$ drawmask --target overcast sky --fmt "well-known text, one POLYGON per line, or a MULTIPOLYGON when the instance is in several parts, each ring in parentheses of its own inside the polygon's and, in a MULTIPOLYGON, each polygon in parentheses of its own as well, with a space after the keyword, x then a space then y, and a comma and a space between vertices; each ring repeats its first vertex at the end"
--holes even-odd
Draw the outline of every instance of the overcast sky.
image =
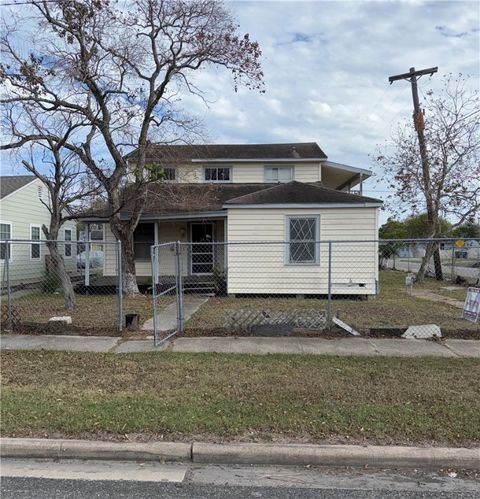
MULTIPOLYGON (((242 30, 261 43, 266 91, 263 95, 246 90, 233 93, 229 76, 222 72, 203 73, 199 80, 212 102, 207 110, 202 111, 210 132, 211 140, 218 143, 316 141, 331 160, 371 169, 373 165, 369 157, 378 145, 388 140, 397 122, 411 116, 412 111, 411 93, 407 82, 397 82, 390 87, 387 80, 390 75, 407 72, 410 67, 422 68, 438 66, 440 71, 432 79, 425 77, 420 80, 420 87, 425 89, 439 85, 443 74, 460 72, 473 75, 472 84, 478 84, 480 69, 479 57, 480 41, 479 2, 415 1, 394 2, 336 1, 262 1, 236 1, 228 4, 238 19, 242 30)), ((381 198, 385 187, 376 187, 374 181, 369 181, 366 188, 375 190, 381 198)), ((198 103, 188 102, 194 110, 198 103)))
MULTIPOLYGON (((406 81, 389 86, 387 76, 408 71, 409 67, 421 68, 439 66, 439 74, 421 79, 422 90, 440 84, 442 74, 460 72, 473 75, 472 84, 479 84, 480 3, 473 1, 410 1, 402 2, 344 1, 254 1, 227 2, 239 22, 241 32, 247 32, 260 43, 266 88, 265 95, 242 89, 235 93, 230 75, 221 70, 203 71, 195 76, 197 84, 204 90, 209 104, 208 109, 200 99, 188 95, 183 102, 183 108, 205 119, 211 143, 242 143, 316 141, 331 160, 365 168, 373 168, 370 156, 378 145, 388 140, 397 122, 411 116, 412 108, 410 89, 406 81)), ((385 187, 370 180, 366 186, 367 194, 385 198, 385 187)), ((3 173, 22 173, 21 169, 10 164, 3 155, 3 173)))

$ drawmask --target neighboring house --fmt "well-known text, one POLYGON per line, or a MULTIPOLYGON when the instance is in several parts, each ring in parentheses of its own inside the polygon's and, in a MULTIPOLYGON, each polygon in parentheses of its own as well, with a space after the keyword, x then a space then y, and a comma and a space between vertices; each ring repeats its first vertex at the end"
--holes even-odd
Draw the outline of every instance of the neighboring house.
MULTIPOLYGON (((39 242, 45 239, 42 229, 43 224, 48 226, 50 222, 50 213, 47 207, 49 200, 48 190, 38 178, 28 175, 19 176, 0 176, 0 269, 3 281, 5 277, 4 267, 6 255, 6 244, 1 241, 12 240, 10 255, 10 276, 12 283, 35 281, 43 276, 45 269, 45 258, 48 253, 46 245, 39 242)), ((72 271, 76 269, 76 246, 67 242, 61 245, 61 252, 63 253, 67 269, 72 271)), ((67 241, 76 241, 76 223, 69 221, 60 230, 60 239, 67 241)))
MULTIPOLYGON (((137 278, 151 277, 151 245, 165 242, 178 241, 191 244, 184 247, 182 274, 189 277, 211 275, 215 269, 226 270, 228 294, 323 294, 327 292, 328 245, 319 243, 331 240, 372 241, 378 239, 378 212, 382 201, 349 192, 352 187, 359 186, 371 175, 371 171, 329 161, 317 143, 181 146, 151 146, 147 154, 147 163, 161 168, 163 180, 149 184, 146 206, 134 238, 137 278)), ((378 249, 375 242, 352 244, 342 243, 335 246, 332 259, 334 276, 333 294, 375 294, 378 280, 378 249)), ((159 268, 162 275, 172 275, 174 271, 174 254, 170 251, 160 256, 159 268)), ((115 275, 115 255, 113 246, 105 250, 104 275, 115 275)), ((108 222, 107 213, 99 210, 83 220, 88 223, 108 222)), ((130 203, 128 186, 124 192, 125 202, 122 214, 128 216, 130 203)), ((114 241, 114 236, 106 224, 105 241, 114 241)), ((135 167, 135 152, 128 157, 132 171, 135 167)))

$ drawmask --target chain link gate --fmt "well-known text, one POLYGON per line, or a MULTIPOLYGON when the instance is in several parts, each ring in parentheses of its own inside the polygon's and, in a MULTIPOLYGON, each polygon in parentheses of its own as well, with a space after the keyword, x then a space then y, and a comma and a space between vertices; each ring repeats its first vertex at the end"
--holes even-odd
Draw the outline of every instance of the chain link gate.
POLYGON ((179 242, 169 242, 151 246, 152 286, 153 314, 154 346, 158 346, 183 330, 183 300, 182 283, 181 260, 181 247, 179 242))

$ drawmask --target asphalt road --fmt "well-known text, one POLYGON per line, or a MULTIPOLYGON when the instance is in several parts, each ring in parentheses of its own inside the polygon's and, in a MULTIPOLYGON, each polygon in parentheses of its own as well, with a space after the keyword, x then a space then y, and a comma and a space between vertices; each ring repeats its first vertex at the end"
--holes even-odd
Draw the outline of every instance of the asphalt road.
MULTIPOLYGON (((454 266, 454 274, 465 278, 471 280, 475 280, 480 278, 480 268, 467 267, 459 266, 454 266)), ((396 259, 395 264, 395 269, 411 272, 417 272, 420 267, 420 261, 409 261, 405 259, 396 259)), ((444 262, 442 264, 443 271, 446 276, 450 276, 452 265, 444 262)), ((388 268, 393 268, 393 260, 389 260, 387 263, 388 268)), ((429 264, 429 270, 433 271, 433 264, 429 264)))
POLYGON ((143 482, 125 482, 41 479, 36 478, 3 478, 1 487, 2 499, 28 499, 32 498, 41 499, 63 498, 67 499, 112 498, 123 498, 138 499, 161 498, 229 499, 266 498, 284 499, 288 498, 307 499, 349 499, 353 498, 358 499, 439 499, 462 498, 467 499, 479 497, 478 493, 472 492, 414 491, 397 490, 393 491, 373 489, 328 489, 289 487, 273 487, 210 485, 183 483, 179 484, 143 482))
POLYGON ((337 499, 364 498, 406 499, 421 498, 429 499, 478 498, 480 491, 480 473, 456 471, 386 470, 342 468, 259 466, 240 465, 236 466, 203 465, 192 463, 123 462, 64 460, 26 460, 2 459, 1 499, 54 499, 125 498, 193 498, 197 499, 290 498, 306 499, 315 498, 333 498, 337 499))

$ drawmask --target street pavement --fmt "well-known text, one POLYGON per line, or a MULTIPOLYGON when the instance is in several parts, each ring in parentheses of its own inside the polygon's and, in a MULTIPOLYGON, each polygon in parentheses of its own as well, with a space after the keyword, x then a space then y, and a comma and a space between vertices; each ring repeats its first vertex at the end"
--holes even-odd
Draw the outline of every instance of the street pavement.
MULTIPOLYGON (((387 263, 388 268, 392 268, 409 272, 417 272, 422 262, 403 259, 395 259, 395 264, 391 258, 387 263)), ((470 280, 480 278, 480 268, 460 266, 457 265, 453 267, 454 275, 463 277, 470 280)), ((448 276, 452 271, 452 265, 442 261, 442 267, 444 274, 448 276)), ((433 271, 433 266, 431 263, 428 268, 429 270, 433 271)))
POLYGON ((3 459, 1 493, 3 499, 92 498, 114 497, 119 498, 192 498, 201 499, 232 498, 304 498, 384 498, 389 499, 432 498, 478 498, 480 487, 478 474, 457 472, 407 470, 402 472, 394 470, 363 470, 343 468, 301 467, 225 466, 182 464, 141 463, 136 462, 21 460, 3 459))

